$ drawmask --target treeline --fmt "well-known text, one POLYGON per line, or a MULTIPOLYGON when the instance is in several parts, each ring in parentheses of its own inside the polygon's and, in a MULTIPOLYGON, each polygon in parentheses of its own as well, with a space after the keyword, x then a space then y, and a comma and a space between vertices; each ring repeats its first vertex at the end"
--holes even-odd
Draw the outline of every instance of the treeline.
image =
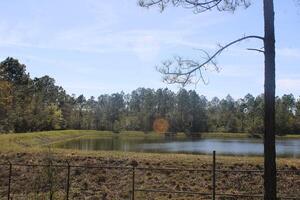
MULTIPOLYGON (((209 101, 205 96, 200 96, 193 90, 182 89, 175 93, 168 89, 157 89, 139 88, 128 94, 123 93, 105 94, 87 99, 83 95, 77 96, 67 94, 63 88, 55 85, 55 80, 48 76, 32 79, 26 71, 26 66, 11 57, 0 63, 0 132, 23 132, 66 129, 84 129, 111 130, 117 132, 121 130, 136 130, 148 132, 153 130, 154 119, 163 118, 169 122, 169 131, 176 132, 236 132, 263 133, 263 95, 255 96, 248 94, 243 98, 235 100, 229 95, 222 100, 216 97, 209 101)), ((300 134, 300 99, 296 100, 293 94, 276 97, 276 106, 277 134, 300 134)))

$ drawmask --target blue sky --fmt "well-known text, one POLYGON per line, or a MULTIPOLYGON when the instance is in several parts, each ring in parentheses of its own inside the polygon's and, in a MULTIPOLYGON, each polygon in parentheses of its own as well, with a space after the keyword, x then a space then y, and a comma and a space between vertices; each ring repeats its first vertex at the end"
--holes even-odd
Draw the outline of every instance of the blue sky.
MULTIPOLYGON (((83 94, 88 97, 102 94, 122 91, 129 92, 139 87, 159 88, 164 86, 177 91, 181 86, 162 83, 160 74, 155 70, 155 66, 162 61, 177 55, 181 55, 188 58, 200 59, 199 49, 204 49, 211 53, 215 51, 219 44, 224 44, 242 36, 252 34, 263 35, 262 1, 252 0, 252 6, 245 10, 240 8, 234 13, 212 11, 196 15, 190 10, 178 8, 168 8, 161 14, 157 8, 145 9, 137 6, 137 0, 40 0, 10 0, 0 2, 0 59, 4 60, 8 56, 18 58, 20 62, 25 64, 32 77, 49 75, 70 94, 83 94)), ((223 97, 229 94, 236 98, 241 97, 248 93, 256 95, 263 92, 263 56, 256 52, 247 51, 246 47, 259 48, 263 45, 258 41, 250 40, 234 46, 226 51, 217 59, 220 67, 220 72, 210 71, 204 75, 210 82, 207 86, 200 82, 197 86, 191 85, 187 89, 196 89, 198 93, 210 97, 214 96, 223 97)), ((276 51, 277 55, 277 95, 292 93, 298 98, 300 94, 300 6, 297 7, 294 0, 275 0, 276 51)))

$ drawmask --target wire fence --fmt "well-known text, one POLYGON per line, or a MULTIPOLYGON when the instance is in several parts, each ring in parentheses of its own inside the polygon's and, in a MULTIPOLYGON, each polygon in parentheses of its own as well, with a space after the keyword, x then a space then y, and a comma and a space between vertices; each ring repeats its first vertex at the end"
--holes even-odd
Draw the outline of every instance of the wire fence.
MULTIPOLYGON (((63 199, 67 200, 72 199, 80 199, 84 196, 90 195, 87 192, 95 194, 102 200, 115 199, 136 200, 145 199, 142 197, 160 194, 169 194, 168 199, 172 199, 173 195, 184 195, 192 199, 190 196, 195 195, 202 199, 263 199, 263 193, 252 193, 238 192, 223 188, 222 192, 228 190, 228 193, 219 192, 220 187, 217 186, 218 175, 228 176, 228 174, 247 174, 251 176, 258 175, 263 177, 263 169, 256 170, 250 169, 245 170, 227 169, 218 169, 216 162, 216 154, 214 150, 212 157, 212 164, 207 168, 194 169, 184 168, 150 167, 138 167, 138 162, 132 162, 130 166, 96 165, 91 164, 85 165, 72 165, 68 162, 56 164, 50 161, 46 164, 34 164, 16 163, 8 162, 0 164, 2 172, 6 171, 6 173, 1 173, 0 180, 0 195, 1 199, 15 200, 16 199, 63 199), (209 178, 205 179, 206 183, 201 187, 206 187, 206 190, 192 191, 184 187, 179 188, 178 183, 174 189, 166 188, 147 188, 143 177, 153 173, 162 174, 167 177, 177 173, 184 173, 187 179, 192 177, 188 174, 197 173, 205 173, 209 178), (116 189, 124 192, 118 197, 109 197, 106 191, 108 187, 88 187, 89 183, 84 182, 79 185, 77 183, 81 181, 85 175, 87 180, 97 178, 96 182, 101 183, 109 180, 104 176, 95 176, 98 174, 109 174, 111 177, 111 182, 115 182, 116 189), (114 172, 119 174, 113 175, 114 172), (117 185, 123 183, 121 186, 117 185)), ((296 199, 300 200, 300 170, 296 168, 288 170, 277 170, 277 176, 281 175, 284 177, 291 173, 295 179, 288 184, 295 186, 294 194, 278 194, 278 199, 296 199)), ((257 187, 263 188, 262 184, 257 187)), ((248 183, 253 185, 253 182, 248 183)), ((115 187, 111 184, 110 187, 115 187)))

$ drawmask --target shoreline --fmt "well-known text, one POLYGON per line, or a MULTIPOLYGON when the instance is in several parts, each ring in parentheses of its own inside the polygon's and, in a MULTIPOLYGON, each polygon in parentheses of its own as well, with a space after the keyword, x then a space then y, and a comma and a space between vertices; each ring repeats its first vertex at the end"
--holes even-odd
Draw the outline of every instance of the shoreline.
MULTIPOLYGON (((117 137, 127 139, 144 139, 142 138, 151 139, 157 139, 166 137, 162 134, 155 133, 153 132, 145 134, 142 132, 134 131, 130 131, 122 132, 117 134, 109 131, 78 130, 65 130, 61 131, 50 131, 42 132, 22 133, 0 134, 0 153, 11 152, 31 152, 31 153, 43 151, 49 147, 56 150, 54 151, 65 152, 76 152, 80 154, 84 152, 84 154, 94 154, 92 150, 87 152, 78 150, 55 148, 54 145, 60 143, 72 140, 80 139, 85 138, 94 138, 117 137)), ((206 139, 249 139, 247 134, 239 133, 203 133, 201 138, 206 139)), ((209 154, 197 154, 181 152, 176 153, 168 152, 163 152, 160 154, 179 154, 200 156, 211 155, 209 154)), ((220 156, 231 157, 256 157, 263 158, 259 155, 228 155, 220 154, 220 156)), ((299 138, 295 136, 280 136, 276 138, 280 139, 296 139, 300 139, 300 134, 299 138)), ((186 138, 185 134, 179 132, 175 138, 186 138)), ((279 158, 285 158, 289 159, 300 160, 299 158, 291 158, 282 156, 279 158)), ((141 154, 152 154, 149 152, 135 152, 141 154)), ((250 138, 250 140, 261 140, 256 138, 250 138)), ((115 153, 122 151, 109 151, 115 153)), ((136 153, 134 152, 125 152, 128 153, 136 153)), ((105 152, 103 151, 95 151, 98 152, 105 152)))

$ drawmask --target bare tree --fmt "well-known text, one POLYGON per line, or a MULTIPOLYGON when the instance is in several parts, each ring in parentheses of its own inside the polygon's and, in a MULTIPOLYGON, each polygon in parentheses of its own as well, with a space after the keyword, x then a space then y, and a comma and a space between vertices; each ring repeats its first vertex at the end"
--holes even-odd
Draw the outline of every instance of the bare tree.
MULTIPOLYGON (((274 22, 274 13, 273 0, 263 0, 264 22, 264 36, 251 35, 242 37, 227 44, 219 48, 215 53, 211 55, 205 51, 201 50, 204 56, 202 61, 198 61, 176 57, 174 59, 163 62, 158 71, 163 75, 164 79, 167 83, 178 83, 184 86, 191 83, 197 82, 202 79, 205 82, 202 75, 202 70, 206 70, 209 66, 213 66, 216 69, 218 69, 215 58, 228 48, 235 44, 248 39, 257 39, 262 41, 264 48, 262 49, 248 49, 264 53, 265 61, 265 77, 264 100, 265 103, 264 124, 265 129, 264 134, 264 200, 275 200, 277 195, 276 192, 276 161, 275 138, 275 45, 274 22)), ((247 8, 250 4, 250 0, 139 0, 139 6, 147 8, 157 6, 162 11, 168 6, 182 7, 184 8, 191 9, 196 14, 215 9, 219 11, 229 11, 233 12, 236 8, 241 7, 247 8)))

